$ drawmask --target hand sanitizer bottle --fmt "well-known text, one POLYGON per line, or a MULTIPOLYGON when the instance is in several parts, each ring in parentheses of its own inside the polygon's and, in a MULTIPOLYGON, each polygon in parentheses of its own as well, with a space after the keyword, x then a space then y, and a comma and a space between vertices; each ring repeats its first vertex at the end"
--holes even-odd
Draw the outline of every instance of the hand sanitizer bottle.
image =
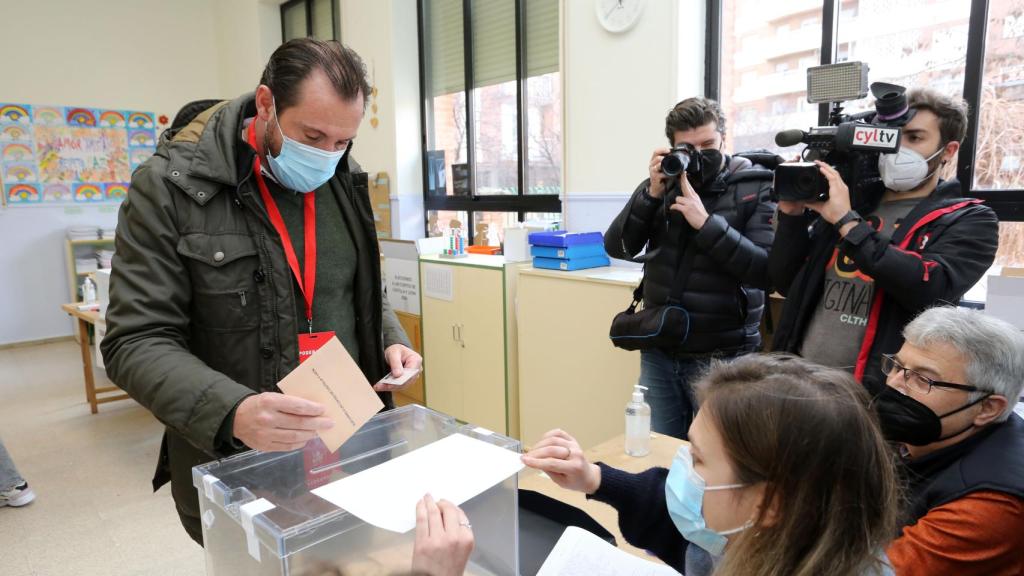
POLYGON ((651 407, 644 401, 643 391, 648 389, 638 384, 634 386, 634 390, 631 401, 626 405, 625 416, 626 427, 625 434, 625 452, 629 455, 636 457, 649 455, 651 407))
POLYGON ((96 301, 97 297, 95 285, 90 278, 87 277, 84 281, 82 285, 82 291, 83 301, 87 303, 92 303, 96 301))

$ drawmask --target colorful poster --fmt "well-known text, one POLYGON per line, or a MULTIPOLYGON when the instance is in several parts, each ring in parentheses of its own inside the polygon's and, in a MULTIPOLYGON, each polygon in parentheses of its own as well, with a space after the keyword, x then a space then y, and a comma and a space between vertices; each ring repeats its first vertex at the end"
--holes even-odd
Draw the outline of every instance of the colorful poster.
POLYGON ((0 187, 5 205, 39 205, 118 203, 126 197, 132 171, 155 152, 157 140, 155 115, 148 112, 97 109, 81 107, 39 106, 0 103, 0 187))

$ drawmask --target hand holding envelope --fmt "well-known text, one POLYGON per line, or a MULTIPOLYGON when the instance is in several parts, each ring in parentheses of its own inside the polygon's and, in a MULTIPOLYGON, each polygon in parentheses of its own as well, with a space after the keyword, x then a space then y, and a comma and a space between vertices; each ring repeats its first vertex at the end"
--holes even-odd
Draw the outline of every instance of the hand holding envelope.
POLYGON ((295 397, 319 404, 323 407, 323 416, 333 421, 334 425, 329 429, 318 429, 317 434, 329 451, 334 452, 367 421, 385 407, 358 366, 337 338, 332 336, 330 340, 305 360, 302 364, 283 379, 277 386, 289 397, 295 397))

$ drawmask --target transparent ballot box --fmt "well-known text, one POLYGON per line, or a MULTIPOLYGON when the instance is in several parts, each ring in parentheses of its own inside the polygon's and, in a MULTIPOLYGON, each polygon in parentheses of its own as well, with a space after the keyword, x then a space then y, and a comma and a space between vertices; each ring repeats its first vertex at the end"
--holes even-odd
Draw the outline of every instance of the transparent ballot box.
MULTIPOLYGON (((275 453, 249 452, 193 468, 193 482, 199 493, 208 576, 262 575, 329 576, 409 574, 411 565, 415 530, 402 534, 375 527, 311 492, 315 488, 362 471, 457 433, 519 452, 519 441, 468 425, 462 425, 453 418, 418 405, 410 405, 375 416, 335 453, 328 452, 318 438, 299 451, 275 453)), ((514 576, 518 574, 518 480, 515 474, 461 505, 471 521, 476 544, 466 574, 514 576)))

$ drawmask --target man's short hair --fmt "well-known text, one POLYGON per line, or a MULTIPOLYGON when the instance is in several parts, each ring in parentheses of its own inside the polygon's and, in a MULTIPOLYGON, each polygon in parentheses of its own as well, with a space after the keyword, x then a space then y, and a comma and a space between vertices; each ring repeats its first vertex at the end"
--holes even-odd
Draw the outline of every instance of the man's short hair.
POLYGON ((967 134, 968 114, 968 104, 961 98, 948 96, 930 88, 916 88, 908 91, 908 104, 911 109, 920 110, 929 110, 937 116, 939 122, 940 136, 943 144, 953 141, 962 143, 967 134))
MULTIPOLYGON (((932 344, 943 343, 951 346, 964 356, 966 361, 965 370, 969 384, 1008 398, 1008 406, 997 420, 1005 421, 1013 411, 1020 397, 1024 381, 1024 334, 1011 324, 980 311, 950 306, 938 306, 924 311, 904 328, 903 334, 906 341, 916 347, 925 348, 932 344)), ((970 397, 972 401, 982 396, 985 392, 972 392, 970 397)))
POLYGON ((718 102, 714 100, 702 97, 691 97, 678 103, 667 115, 665 132, 670 144, 674 144, 674 136, 677 131, 685 131, 701 127, 712 122, 716 123, 717 131, 724 136, 726 132, 726 118, 718 102))
POLYGON ((346 101, 362 96, 364 108, 370 93, 365 64, 356 52, 336 41, 323 41, 310 38, 297 38, 284 43, 273 52, 263 72, 260 83, 269 87, 274 97, 278 113, 297 103, 301 83, 315 70, 322 70, 339 96, 346 101))

